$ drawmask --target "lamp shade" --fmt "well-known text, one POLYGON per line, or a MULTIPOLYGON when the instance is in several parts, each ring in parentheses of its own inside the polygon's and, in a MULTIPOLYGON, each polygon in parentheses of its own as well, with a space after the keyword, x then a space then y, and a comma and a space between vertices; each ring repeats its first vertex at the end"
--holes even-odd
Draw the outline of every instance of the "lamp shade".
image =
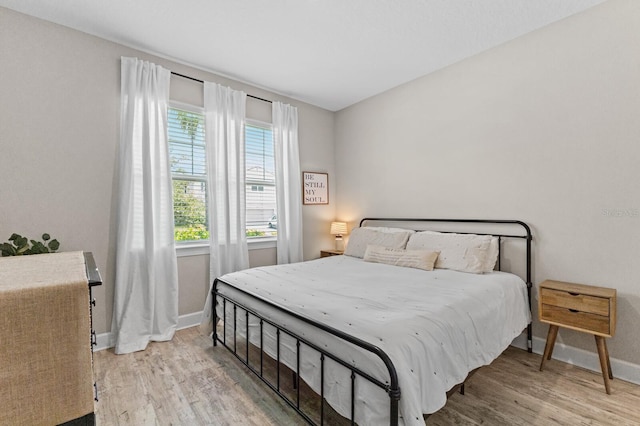
POLYGON ((330 233, 333 235, 343 235, 347 233, 347 224, 344 222, 332 222, 331 225, 330 233))

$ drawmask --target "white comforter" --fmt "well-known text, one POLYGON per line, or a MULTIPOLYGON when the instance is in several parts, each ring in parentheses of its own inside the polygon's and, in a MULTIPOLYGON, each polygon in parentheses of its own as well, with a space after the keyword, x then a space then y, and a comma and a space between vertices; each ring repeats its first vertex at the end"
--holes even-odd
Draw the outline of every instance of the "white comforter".
MULTIPOLYGON (((379 347, 389 355, 397 370, 402 394, 400 401, 400 424, 424 426, 423 413, 433 413, 445 405, 447 391, 464 380, 468 373, 476 368, 490 363, 501 354, 530 321, 526 285, 518 276, 507 273, 472 274, 446 270, 426 271, 367 262, 348 256, 335 256, 308 262, 250 269, 225 275, 222 280, 249 293, 264 297, 291 310, 367 341, 379 347)), ((335 338, 272 310, 266 310, 263 303, 252 301, 222 283, 218 290, 258 310, 271 319, 332 352, 384 382, 388 382, 388 371, 377 358, 335 338)), ((356 388, 355 421, 360 424, 388 424, 389 415, 388 395, 379 388, 358 378, 356 388)), ((340 414, 350 417, 350 382, 348 370, 330 361, 325 374, 325 397, 340 414)), ((319 355, 302 346, 301 376, 318 394, 320 388, 319 355)), ((295 371, 295 341, 281 337, 281 360, 295 371)), ((275 357, 275 333, 265 326, 264 351, 275 357)), ((250 339, 255 344, 259 344, 258 323, 250 318, 250 339)), ((244 330, 244 312, 237 315, 238 329, 244 330)), ((227 309, 227 324, 232 323, 232 309, 227 309)), ((217 314, 223 316, 220 303, 217 314)))

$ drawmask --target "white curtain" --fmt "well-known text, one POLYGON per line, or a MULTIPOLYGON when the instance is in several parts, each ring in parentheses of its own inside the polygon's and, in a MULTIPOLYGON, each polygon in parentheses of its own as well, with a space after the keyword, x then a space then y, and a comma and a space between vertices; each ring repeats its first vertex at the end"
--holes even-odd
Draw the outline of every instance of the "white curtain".
POLYGON ((297 108, 290 105, 277 102, 272 102, 272 115, 275 151, 276 187, 278 227, 277 238, 277 264, 283 264, 303 261, 302 228, 302 188, 298 141, 298 121, 297 108))
MULTIPOLYGON (((208 182, 208 217, 210 233, 210 282, 224 274, 249 268, 246 234, 245 179, 246 175, 245 160, 245 116, 246 94, 214 83, 204 82, 205 129, 208 182)), ((211 311, 211 295, 209 291, 203 312, 202 324, 208 330, 212 324, 211 311)))
POLYGON ((119 189, 118 198, 116 272, 113 317, 111 332, 115 340, 115 352, 121 354, 145 349, 149 341, 164 341, 173 338, 178 319, 178 294, 177 263, 175 250, 171 176, 167 137, 167 108, 169 93, 170 72, 162 67, 134 58, 123 57, 121 61, 121 129, 119 155, 119 189))

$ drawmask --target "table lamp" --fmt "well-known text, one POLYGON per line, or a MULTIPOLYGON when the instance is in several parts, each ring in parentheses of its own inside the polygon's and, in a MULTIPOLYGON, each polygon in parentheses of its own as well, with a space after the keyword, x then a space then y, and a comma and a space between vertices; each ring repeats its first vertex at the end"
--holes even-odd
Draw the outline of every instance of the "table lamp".
POLYGON ((336 245, 335 249, 339 251, 344 251, 344 246, 343 235, 347 233, 347 224, 344 222, 332 222, 331 225, 330 233, 335 236, 336 245))

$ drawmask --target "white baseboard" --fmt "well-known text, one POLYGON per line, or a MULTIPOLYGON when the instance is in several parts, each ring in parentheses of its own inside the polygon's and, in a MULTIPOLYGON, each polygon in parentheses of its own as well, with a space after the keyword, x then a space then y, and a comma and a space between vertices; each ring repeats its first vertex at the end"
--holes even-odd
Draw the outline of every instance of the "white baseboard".
POLYGON ((202 317, 202 311, 193 313, 179 316, 177 330, 188 328, 195 326, 200 325, 202 317))
POLYGON ((96 335, 96 346, 94 346, 93 351, 95 352, 103 350, 110 348, 114 346, 112 335, 109 331, 105 333, 101 333, 96 335))
MULTIPOLYGON (((560 343, 556 343, 554 347, 552 358, 599 373, 601 372, 598 354, 596 353, 573 347, 560 343)), ((626 381, 640 385, 640 365, 635 364, 613 358, 610 358, 613 377, 626 381)), ((533 337, 533 352, 542 355, 544 351, 546 340, 538 337, 533 337)), ((512 341, 512 346, 527 350, 527 345, 526 334, 522 334, 512 341)))
MULTIPOLYGON (((179 316, 177 330, 179 330, 199 325, 201 321, 202 311, 193 313, 179 316)), ((111 348, 115 346, 111 332, 107 332, 105 333, 97 334, 96 339, 97 344, 94 348, 94 352, 111 348)))
MULTIPOLYGON (((553 358, 580 367, 599 373, 601 372, 598 355, 594 352, 587 351, 560 343, 556 343, 553 353, 553 358)), ((640 385, 640 365, 635 364, 613 358, 610 358, 614 378, 618 378, 633 383, 640 385)), ((200 324, 202 311, 179 316, 177 329, 179 330, 199 325, 200 324)), ((114 343, 110 332, 97 334, 97 344, 94 348, 94 351, 104 350, 113 347, 114 343)), ((543 338, 533 337, 533 352, 537 354, 543 354, 546 341, 543 338)), ((526 350, 527 346, 526 334, 524 333, 514 339, 511 345, 518 348, 526 350)))

